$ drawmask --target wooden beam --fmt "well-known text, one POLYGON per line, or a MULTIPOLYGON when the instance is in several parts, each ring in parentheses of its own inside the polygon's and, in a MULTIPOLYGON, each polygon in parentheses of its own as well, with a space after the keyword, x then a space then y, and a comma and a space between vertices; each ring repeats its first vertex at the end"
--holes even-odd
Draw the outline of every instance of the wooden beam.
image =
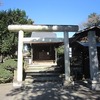
POLYGON ((38 31, 45 32, 66 32, 64 31, 71 32, 77 32, 79 28, 78 25, 9 25, 8 28, 9 31, 17 32, 21 30, 27 32, 34 32, 32 31, 38 32, 36 31, 40 32, 38 31))

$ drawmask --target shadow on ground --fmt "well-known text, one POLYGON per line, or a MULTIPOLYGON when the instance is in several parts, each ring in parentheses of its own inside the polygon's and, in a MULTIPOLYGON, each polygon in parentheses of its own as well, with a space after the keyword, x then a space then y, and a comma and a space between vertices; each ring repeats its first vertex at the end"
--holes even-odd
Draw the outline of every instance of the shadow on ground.
POLYGON ((37 83, 29 84, 25 86, 24 87, 19 89, 17 88, 10 91, 11 92, 6 95, 7 96, 13 96, 13 100, 100 100, 100 92, 96 92, 91 90, 88 88, 84 86, 82 85, 84 84, 79 83, 75 83, 75 85, 73 86, 62 86, 62 84, 55 82, 47 82, 43 83, 37 83))

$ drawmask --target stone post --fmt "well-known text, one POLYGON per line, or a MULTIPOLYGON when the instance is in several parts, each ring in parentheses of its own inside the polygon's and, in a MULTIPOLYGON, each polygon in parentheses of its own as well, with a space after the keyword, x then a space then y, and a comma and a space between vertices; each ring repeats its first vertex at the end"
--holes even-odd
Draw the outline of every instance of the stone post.
POLYGON ((90 65, 90 75, 92 80, 95 80, 96 78, 96 77, 98 70, 98 58, 97 53, 96 40, 95 31, 89 31, 88 34, 89 47, 89 51, 90 65))
POLYGON ((70 67, 69 54, 69 43, 68 32, 65 31, 64 34, 64 55, 65 69, 65 82, 66 80, 65 85, 67 81, 68 83, 70 80, 70 67))
POLYGON ((95 90, 99 89, 100 91, 100 82, 98 78, 99 74, 99 72, 98 74, 99 70, 98 67, 99 69, 98 57, 97 53, 96 40, 95 31, 89 31, 88 34, 89 50, 89 54, 90 62, 90 75, 92 82, 91 81, 92 85, 92 89, 96 89, 95 90), (98 82, 99 82, 99 83, 98 84, 98 82), (98 87, 99 87, 99 88, 98 89, 98 87))
POLYGON ((17 71, 17 80, 18 82, 22 82, 23 80, 23 51, 22 53, 23 49, 23 38, 24 32, 21 30, 20 29, 18 36, 18 58, 17 71))

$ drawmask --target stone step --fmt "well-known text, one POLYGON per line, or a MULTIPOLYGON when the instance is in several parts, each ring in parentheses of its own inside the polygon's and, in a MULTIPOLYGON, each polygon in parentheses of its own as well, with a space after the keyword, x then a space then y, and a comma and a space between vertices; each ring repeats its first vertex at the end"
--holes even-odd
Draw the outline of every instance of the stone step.
POLYGON ((26 70, 25 72, 27 73, 25 74, 30 73, 63 73, 63 71, 61 70, 26 70))
POLYGON ((44 76, 42 75, 47 76, 57 76, 61 74, 61 73, 48 72, 26 72, 26 75, 31 75, 38 76, 36 75, 41 76, 41 75, 44 76))
POLYGON ((32 67, 52 67, 50 66, 54 67, 58 65, 56 64, 52 64, 40 63, 42 64, 38 63, 36 64, 31 64, 27 66, 32 67))
POLYGON ((27 77, 25 80, 26 83, 39 82, 45 82, 49 81, 52 82, 50 81, 55 82, 61 82, 62 80, 62 78, 57 76, 53 76, 51 77, 47 76, 43 77, 39 76, 35 77, 37 76, 33 77, 35 76, 31 77, 27 77))
POLYGON ((56 68, 60 68, 61 67, 53 66, 29 66, 26 68, 31 69, 35 69, 33 68, 38 69, 36 68, 41 69, 42 69, 45 68, 43 69, 50 68, 54 68, 52 69, 56 68))
POLYGON ((25 70, 26 74, 28 72, 62 72, 62 69, 56 68, 58 69, 29 69, 25 70))
POLYGON ((55 68, 51 67, 31 67, 33 68, 29 67, 25 70, 50 70, 61 69, 59 67, 55 68))
POLYGON ((58 82, 58 81, 61 82, 62 80, 62 78, 60 76, 63 72, 62 68, 56 65, 52 65, 52 67, 50 64, 48 65, 43 66, 45 65, 31 65, 28 67, 27 68, 25 71, 26 73, 26 77, 25 82, 30 82, 28 83, 37 82, 45 82, 50 81, 51 83, 51 81, 55 82, 53 81, 58 82))

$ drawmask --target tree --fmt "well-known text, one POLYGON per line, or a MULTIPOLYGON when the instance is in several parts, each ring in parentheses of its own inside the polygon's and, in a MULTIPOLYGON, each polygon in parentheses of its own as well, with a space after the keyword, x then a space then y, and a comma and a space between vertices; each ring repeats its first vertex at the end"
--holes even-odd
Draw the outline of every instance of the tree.
POLYGON ((21 9, 11 10, 11 9, 4 11, 0 11, 0 51, 1 57, 8 55, 6 54, 13 55, 17 49, 18 34, 17 33, 9 32, 7 28, 9 26, 7 25, 14 24, 33 24, 33 21, 32 20, 27 17, 29 16, 26 16, 26 14, 24 10, 19 10, 21 9))
POLYGON ((57 49, 58 56, 60 56, 64 54, 64 46, 61 46, 58 48, 57 49))
POLYGON ((100 25, 100 15, 95 13, 93 13, 89 15, 87 21, 88 22, 83 23, 84 28, 91 27, 92 26, 96 26, 100 25))

